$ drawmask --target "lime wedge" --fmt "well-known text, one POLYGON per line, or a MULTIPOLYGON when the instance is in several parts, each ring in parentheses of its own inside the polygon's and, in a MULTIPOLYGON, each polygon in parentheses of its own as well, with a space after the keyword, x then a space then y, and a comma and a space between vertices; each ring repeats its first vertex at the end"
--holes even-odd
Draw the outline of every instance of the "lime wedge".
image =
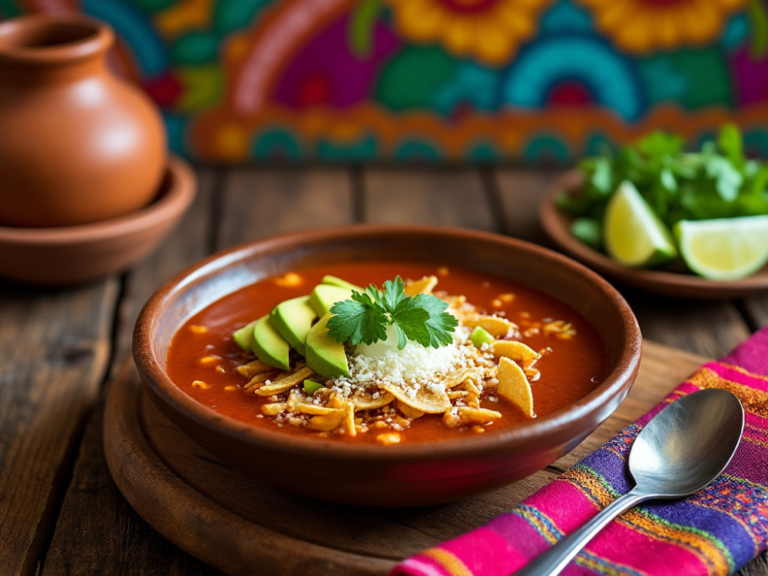
POLYGON ((746 217, 693 221, 680 221, 675 226, 675 232, 683 258, 691 270, 706 278, 714 280, 736 280, 747 276, 759 270, 768 262, 768 215, 746 217))
POLYGON ((615 260, 624 266, 633 267, 651 266, 675 257, 677 253, 672 237, 668 229, 653 212, 632 183, 625 181, 613 195, 607 204, 604 222, 604 240, 607 252, 615 260))

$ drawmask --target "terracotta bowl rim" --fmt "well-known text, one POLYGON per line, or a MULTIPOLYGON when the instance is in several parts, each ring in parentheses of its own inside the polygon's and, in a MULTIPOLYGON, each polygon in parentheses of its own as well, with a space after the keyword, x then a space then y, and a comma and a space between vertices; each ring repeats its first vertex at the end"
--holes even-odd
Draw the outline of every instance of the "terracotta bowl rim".
POLYGON ((296 456, 325 456, 342 459, 374 460, 380 462, 425 460, 467 456, 500 445, 519 448, 538 439, 555 438, 572 437, 567 430, 602 407, 631 386, 638 371, 642 344, 640 328, 630 307, 618 291, 592 270, 563 255, 528 242, 491 233, 450 227, 419 225, 358 224, 346 226, 283 234, 240 245, 214 254, 189 267, 164 284, 147 302, 138 319, 133 337, 133 355, 138 371, 154 396, 185 417, 226 437, 260 448, 275 449, 296 456), (285 250, 294 249, 318 239, 350 241, 362 238, 394 234, 413 234, 472 239, 504 245, 510 249, 532 252, 556 266, 563 266, 587 278, 605 295, 605 304, 614 307, 621 318, 622 327, 623 351, 614 368, 600 386, 571 406, 526 424, 491 434, 431 442, 390 446, 345 443, 300 437, 249 425, 216 412, 193 399, 172 382, 160 365, 154 351, 154 328, 161 311, 176 295, 198 280, 212 276, 236 262, 247 259, 254 249, 282 246, 285 250))
POLYGON ((547 188, 541 198, 539 206, 539 219, 546 234, 560 249, 601 273, 626 283, 665 294, 670 289, 685 290, 685 297, 710 298, 729 298, 768 291, 768 276, 759 271, 752 275, 739 280, 721 281, 711 280, 695 275, 651 269, 638 269, 625 267, 598 251, 582 243, 571 235, 569 230, 561 225, 561 217, 568 216, 555 205, 554 198, 559 192, 576 190, 584 180, 578 168, 561 173, 547 188))
POLYGON ((164 172, 166 192, 146 206, 128 214, 107 220, 86 224, 62 227, 40 228, 31 228, 0 226, 0 243, 10 243, 27 246, 78 243, 98 241, 124 236, 167 220, 186 210, 193 200, 195 195, 194 177, 191 168, 184 160, 174 155, 168 155, 164 172))

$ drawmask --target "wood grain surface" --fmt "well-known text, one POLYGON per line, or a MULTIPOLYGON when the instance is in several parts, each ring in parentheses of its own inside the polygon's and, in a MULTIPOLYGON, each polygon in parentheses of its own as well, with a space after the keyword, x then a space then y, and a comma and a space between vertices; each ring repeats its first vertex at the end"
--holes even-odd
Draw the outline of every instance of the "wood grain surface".
POLYGON ((707 359, 646 341, 639 377, 629 396, 612 417, 574 451, 546 469, 505 488, 459 502, 420 509, 386 510, 343 506, 297 496, 256 481, 225 466, 200 447, 163 416, 143 392, 136 371, 129 360, 110 386, 106 409, 105 448, 108 464, 123 494, 139 513, 167 538, 207 563, 233 575, 278 574, 385 575, 399 560, 482 525, 552 480, 564 469, 585 456, 658 403, 707 359))
MULTIPOLYGON (((127 356, 134 318, 150 293, 179 270, 213 251, 248 240, 287 231, 364 221, 415 222, 477 228, 542 242, 536 215, 539 194, 559 171, 486 167, 438 169, 341 166, 334 168, 249 168, 200 170, 201 195, 183 223, 156 254, 126 274, 65 292, 39 291, 0 282, 0 542, 0 574, 212 574, 216 572, 174 546, 147 525, 126 503, 107 473, 101 448, 102 402, 98 400, 100 387, 127 356)), ((768 321, 768 295, 735 301, 703 303, 667 300, 619 287, 636 312, 646 338, 708 357, 720 357, 768 321)), ((766 557, 751 562, 741 573, 750 576, 768 576, 766 557)))

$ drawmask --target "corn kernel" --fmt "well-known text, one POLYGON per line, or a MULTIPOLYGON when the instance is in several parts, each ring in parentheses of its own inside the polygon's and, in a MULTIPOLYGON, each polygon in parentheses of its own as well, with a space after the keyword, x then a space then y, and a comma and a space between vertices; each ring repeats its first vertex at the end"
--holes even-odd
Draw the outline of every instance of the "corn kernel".
POLYGON ((210 385, 209 385, 203 381, 198 380, 194 380, 191 386, 202 389, 206 389, 210 388, 210 385))
POLYGON ((292 287, 297 286, 302 284, 303 280, 301 276, 293 272, 289 272, 282 276, 275 279, 274 281, 278 286, 287 287, 292 287))
POLYGON ((204 326, 198 325, 190 325, 189 330, 195 334, 201 335, 204 334, 208 333, 208 328, 204 326))

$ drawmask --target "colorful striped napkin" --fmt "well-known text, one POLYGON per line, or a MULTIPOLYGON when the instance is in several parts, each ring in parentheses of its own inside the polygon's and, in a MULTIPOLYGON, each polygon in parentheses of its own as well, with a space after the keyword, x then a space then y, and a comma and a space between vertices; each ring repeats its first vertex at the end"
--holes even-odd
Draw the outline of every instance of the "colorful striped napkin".
POLYGON ((734 458, 724 474, 706 489, 681 501, 660 501, 647 503, 625 513, 600 533, 564 571, 564 575, 723 575, 732 573, 766 549, 768 542, 768 325, 719 362, 707 363, 648 414, 508 513, 469 533, 412 557, 395 568, 392 576, 507 576, 554 544, 565 534, 574 531, 617 497, 629 491, 633 484, 627 470, 627 458, 632 442, 642 426, 671 401, 701 389, 716 387, 731 391, 741 399, 746 412, 746 423, 742 441, 734 458))

